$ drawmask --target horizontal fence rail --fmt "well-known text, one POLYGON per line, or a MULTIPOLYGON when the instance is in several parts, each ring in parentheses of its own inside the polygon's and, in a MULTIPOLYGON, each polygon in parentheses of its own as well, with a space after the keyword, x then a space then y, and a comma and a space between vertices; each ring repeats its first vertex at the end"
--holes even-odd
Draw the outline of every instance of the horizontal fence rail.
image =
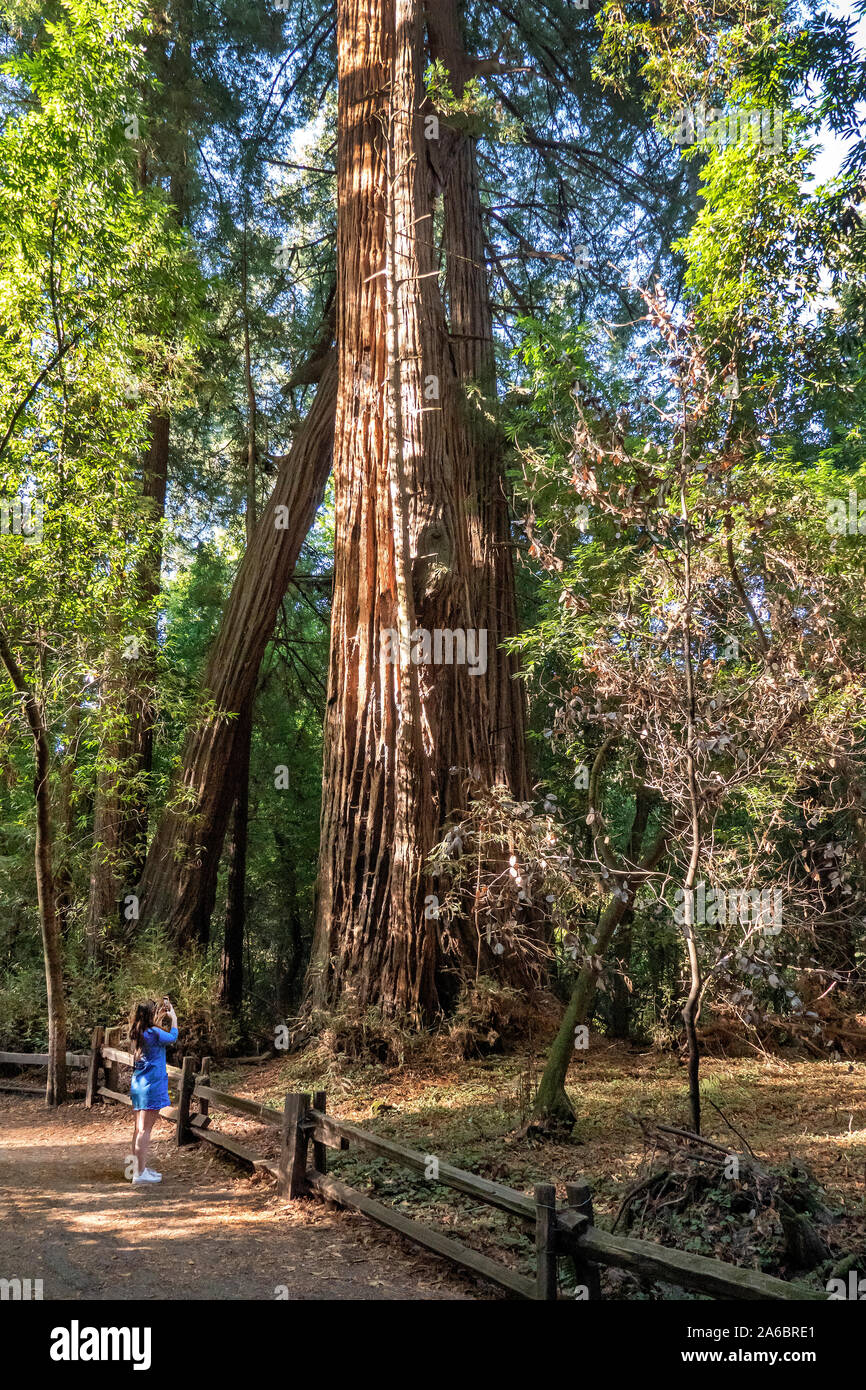
POLYGON ((282 1112, 246 1098, 237 1097, 197 1081, 194 1088, 195 1097, 206 1100, 216 1107, 258 1119, 262 1123, 278 1128, 282 1126, 283 1116, 282 1112))
MULTIPOLYGON (((48 1066, 50 1061, 50 1054, 32 1054, 12 1052, 0 1052, 0 1063, 22 1067, 26 1066, 43 1067, 48 1066)), ((66 1066, 72 1069, 87 1068, 91 1054, 66 1052, 66 1066)))
POLYGON ((585 1257, 602 1264, 623 1269, 638 1275, 678 1285, 691 1291, 708 1294, 720 1299, 761 1300, 825 1300, 825 1295, 756 1271, 740 1268, 700 1255, 660 1246, 647 1241, 615 1235, 591 1226, 577 1238, 580 1250, 585 1257))
MULTIPOLYGON (((50 1061, 50 1054, 39 1054, 2 1051, 0 1055, 0 1064, 18 1067, 48 1068, 50 1061)), ((47 1085, 23 1085, 14 1080, 0 1080, 0 1090, 17 1094, 34 1095, 46 1095, 47 1085)), ((82 1070, 88 1067, 91 1054, 66 1052, 66 1067, 72 1070, 77 1069, 82 1070)))
POLYGON ((514 1270, 413 1219, 409 1218, 368 1196, 357 1191, 329 1174, 311 1170, 308 1174, 309 1185, 322 1196, 346 1208, 356 1210, 419 1244, 486 1279, 527 1299, 536 1298, 536 1281, 514 1270))
MULTIPOLYGON (((779 1301, 825 1301, 826 1294, 711 1258, 604 1231, 594 1224, 591 1190, 585 1181, 566 1185, 566 1205, 559 1208, 553 1184, 537 1183, 531 1196, 437 1159, 432 1181, 535 1226, 536 1270, 535 1279, 491 1258, 357 1190, 327 1171, 327 1150, 365 1149, 413 1171, 429 1174, 431 1156, 327 1114, 325 1092, 286 1094, 282 1110, 211 1086, 212 1058, 203 1058, 197 1073, 193 1057, 185 1056, 180 1067, 167 1066, 169 1079, 178 1092, 177 1103, 161 1110, 160 1115, 176 1126, 176 1144, 204 1143, 253 1169, 271 1173, 284 1197, 294 1199, 314 1193, 341 1206, 356 1211, 513 1294, 526 1299, 549 1301, 558 1298, 558 1260, 569 1260, 577 1289, 575 1298, 601 1298, 599 1271, 603 1266, 619 1268, 643 1279, 670 1284, 717 1299, 779 1301), (279 1132, 280 1150, 277 1160, 257 1153, 232 1135, 211 1128, 211 1107, 252 1119, 279 1132)), ((134 1065, 133 1053, 119 1046, 123 1030, 95 1028, 89 1054, 67 1053, 67 1066, 87 1068, 87 1108, 99 1097, 131 1106, 130 1096, 119 1090, 118 1067, 134 1065)), ((46 1066, 49 1059, 43 1054, 0 1053, 0 1064, 46 1066)))
MULTIPOLYGON (((117 1063, 132 1068, 134 1064, 134 1052, 107 1046, 102 1047, 102 1056, 104 1060, 117 1063)), ((181 1074, 181 1068, 166 1063, 166 1070, 169 1077, 179 1078, 181 1074)))
MULTIPOLYGON (((437 1159, 437 1182, 452 1188, 487 1204, 531 1222, 536 1221, 536 1205, 532 1198, 500 1184, 454 1166, 437 1159)), ((426 1173, 429 1167, 429 1156, 406 1147, 397 1142, 341 1121, 337 1121, 312 1107, 307 1113, 309 1122, 318 1129, 323 1142, 327 1144, 333 1138, 346 1140, 346 1147, 353 1144, 393 1160, 417 1172, 426 1173)))

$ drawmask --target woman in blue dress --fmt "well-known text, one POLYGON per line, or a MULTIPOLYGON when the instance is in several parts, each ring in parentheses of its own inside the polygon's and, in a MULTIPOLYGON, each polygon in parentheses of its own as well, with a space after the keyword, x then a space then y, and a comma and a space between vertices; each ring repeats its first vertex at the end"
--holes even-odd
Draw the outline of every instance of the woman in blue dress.
POLYGON ((152 1128, 160 1109, 169 1106, 165 1050, 178 1038, 177 1016, 167 996, 163 1001, 160 1021, 169 1023, 168 1031, 154 1025, 159 1005, 153 999, 138 1003, 130 1016, 130 1037, 134 1051, 134 1065, 130 1093, 135 1116, 135 1128, 133 1144, 133 1186, 161 1182, 161 1174, 149 1169, 146 1163, 152 1128))

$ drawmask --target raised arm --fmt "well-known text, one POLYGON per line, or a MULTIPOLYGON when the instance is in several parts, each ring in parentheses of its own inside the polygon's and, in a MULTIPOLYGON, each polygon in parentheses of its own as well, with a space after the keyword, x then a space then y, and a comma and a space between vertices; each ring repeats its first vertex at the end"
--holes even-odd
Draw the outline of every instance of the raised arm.
POLYGON ((166 1047, 172 1044, 177 1040, 178 1034, 178 1029, 175 1021, 170 1030, 167 1031, 156 1026, 153 1027, 151 1031, 156 1035, 156 1040, 162 1045, 166 1047))
POLYGON ((154 1027, 154 1031, 157 1036, 158 1041, 164 1046, 168 1046, 172 1044, 177 1040, 178 1034, 177 1017, 173 1006, 167 996, 164 999, 165 1011, 167 1015, 171 1026, 168 1031, 158 1027, 154 1027))

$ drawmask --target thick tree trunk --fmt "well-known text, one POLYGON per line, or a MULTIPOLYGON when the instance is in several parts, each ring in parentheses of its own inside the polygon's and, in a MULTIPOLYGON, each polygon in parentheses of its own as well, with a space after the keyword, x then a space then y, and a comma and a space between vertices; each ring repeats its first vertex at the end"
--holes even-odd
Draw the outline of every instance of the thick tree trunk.
POLYGON ((336 386, 336 363, 327 359, 312 408, 299 431, 290 453, 281 461, 277 481, 241 563, 201 682, 206 711, 188 736, 180 777, 150 847, 139 888, 142 923, 163 923, 182 945, 207 941, 215 897, 217 873, 235 789, 226 774, 232 763, 239 727, 238 715, 253 693, 259 667, 302 545, 323 496, 331 464, 336 386))
POLYGON ((249 701, 240 715, 235 751, 233 778, 236 790, 232 821, 227 885, 225 926, 220 975, 220 1000, 236 1016, 240 1014, 243 997, 243 957, 245 922, 246 874, 248 839, 250 754, 252 735, 252 701, 249 701))
POLYGON ((22 701, 33 740, 35 764, 34 793, 36 808, 35 865, 38 906, 41 926, 46 984, 49 1039, 48 1049, 49 1061, 46 1089, 46 1105, 59 1105, 67 1100, 66 1053, 66 1022, 60 926, 52 858, 52 823, 50 793, 50 750, 40 702, 29 688, 4 631, 0 627, 0 656, 22 701))
MULTIPOLYGON (((488 556, 497 556, 488 515, 490 475, 482 462, 491 448, 465 412, 462 386, 477 362, 452 353, 438 282, 428 142, 424 139, 423 32, 417 0, 378 5, 371 0, 343 0, 339 8, 338 223, 339 389, 335 465, 337 520, 329 700, 326 725, 319 896, 309 988, 314 1007, 332 1007, 338 1000, 422 1020, 442 1002, 440 950, 435 915, 424 912, 427 856, 451 810, 465 804, 467 788, 502 781, 525 794, 522 706, 503 696, 498 640, 512 632, 513 589, 510 568, 485 569, 488 556), (432 663, 422 644, 438 630, 482 632, 487 643, 488 667, 472 675, 466 665, 432 663)), ((489 319, 477 352, 491 381, 489 319)), ((484 294, 460 281, 453 290, 454 303, 484 294)), ((470 953, 475 971, 477 932, 470 953)))
MULTIPOLYGON (((442 122, 439 142, 426 142, 434 186, 443 186, 443 239, 450 353, 456 369, 458 425, 462 436, 456 454, 462 466, 469 561, 467 584, 475 625, 487 633, 488 668, 485 675, 459 690, 468 703, 464 720, 441 720, 443 740, 440 750, 440 793, 443 819, 454 810, 462 810, 472 793, 494 785, 505 786, 517 800, 529 799, 530 789, 526 741, 524 684, 518 680, 519 658, 503 649, 502 642, 518 633, 510 511, 504 484, 503 456, 506 442, 499 424, 495 353, 482 205, 474 139, 442 122), (464 774, 457 778, 449 771, 456 766, 464 774)), ((438 0, 426 6, 430 57, 444 61, 454 93, 459 97, 471 75, 457 0, 438 0)), ((529 984, 523 960, 495 957, 486 932, 471 910, 455 924, 466 960, 517 987, 529 984)), ((499 856, 504 870, 510 847, 502 847, 499 856)), ((491 861, 498 853, 492 844, 487 850, 491 861)))
POLYGON ((421 670, 408 655, 417 605, 447 613, 450 578, 446 556, 456 543, 455 497, 447 495, 443 432, 439 408, 424 409, 423 377, 444 378, 443 343, 429 331, 436 318, 421 307, 436 298, 430 228, 419 158, 420 31, 415 3, 342 0, 338 8, 338 315, 339 379, 334 465, 336 498, 335 576, 328 711, 326 720, 320 879, 311 980, 313 1004, 331 1003, 339 995, 358 1009, 380 1002, 386 1012, 422 1016, 435 1006, 435 929, 423 913, 424 857, 433 840, 435 784, 430 756, 432 730, 422 724, 421 670), (412 562, 429 549, 416 544, 423 530, 443 561, 428 584, 412 562), (400 634, 392 654, 390 633, 400 634))

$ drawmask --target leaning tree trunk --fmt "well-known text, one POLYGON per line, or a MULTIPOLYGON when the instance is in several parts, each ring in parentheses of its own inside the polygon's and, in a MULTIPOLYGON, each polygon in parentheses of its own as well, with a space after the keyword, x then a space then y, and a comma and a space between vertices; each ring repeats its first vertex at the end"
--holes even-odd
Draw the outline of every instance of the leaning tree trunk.
MULTIPOLYGON (((556 1037, 550 1049, 533 1105, 531 1127, 534 1131, 556 1133, 574 1126, 576 1115, 565 1089, 565 1082, 576 1044, 576 1028, 589 1023, 594 1005, 600 962, 609 946, 621 921, 632 909, 637 889, 661 858, 667 846, 670 832, 662 826, 641 859, 637 858, 644 838, 653 798, 641 788, 637 793, 635 811, 630 839, 628 864, 615 866, 608 850, 604 850, 601 857, 609 860, 609 870, 617 873, 621 893, 610 898, 602 914, 590 957, 580 970, 556 1037)), ((596 760, 590 785, 596 782, 604 749, 596 760)))
POLYGON ((484 566, 496 549, 485 508, 489 478, 482 463, 490 448, 464 411, 463 383, 475 366, 452 352, 438 281, 429 150, 424 136, 423 33, 417 0, 378 5, 371 0, 342 0, 338 13, 340 100, 338 119, 338 338, 340 365, 335 463, 336 510, 335 579, 317 918, 308 987, 314 1008, 346 1003, 419 1019, 429 1017, 441 1001, 442 960, 435 914, 424 912, 427 856, 451 810, 465 804, 466 789, 504 781, 525 793, 522 707, 496 686, 503 667, 495 646, 512 631, 513 593, 510 571, 484 566), (422 642, 434 633, 485 629, 489 663, 485 672, 430 661, 422 642))
MULTIPOLYGON (((580 970, 554 1042, 549 1050, 543 1074, 533 1104, 532 1129, 555 1132, 561 1129, 571 1129, 576 1119, 575 1111, 565 1089, 565 1080, 576 1048, 576 1028, 588 1024, 595 1000, 598 970, 590 959, 580 970)), ((608 947, 625 912, 626 904, 620 898, 612 898, 607 904, 600 921, 592 953, 600 957, 608 947)))
POLYGON ((41 927, 46 985, 49 1039, 48 1051, 49 1059, 46 1093, 46 1105, 59 1105, 67 1100, 66 1053, 66 1014, 64 992, 60 924, 57 908, 57 897, 52 858, 52 824, 50 794, 50 749, 41 704, 29 687, 11 648, 5 631, 0 627, 0 659, 6 667, 16 691, 21 697, 33 740, 35 763, 34 793, 36 808, 35 866, 38 907, 41 927))
POLYGON ((159 923, 167 927, 182 946, 207 940, 216 891, 217 874, 235 789, 227 771, 232 765, 239 728, 239 715, 252 695, 261 661, 301 548, 323 497, 331 463, 336 385, 336 361, 325 360, 315 400, 287 456, 281 460, 276 484, 241 562, 202 680, 204 712, 188 737, 183 756, 183 769, 150 847, 138 891, 142 924, 159 923))

